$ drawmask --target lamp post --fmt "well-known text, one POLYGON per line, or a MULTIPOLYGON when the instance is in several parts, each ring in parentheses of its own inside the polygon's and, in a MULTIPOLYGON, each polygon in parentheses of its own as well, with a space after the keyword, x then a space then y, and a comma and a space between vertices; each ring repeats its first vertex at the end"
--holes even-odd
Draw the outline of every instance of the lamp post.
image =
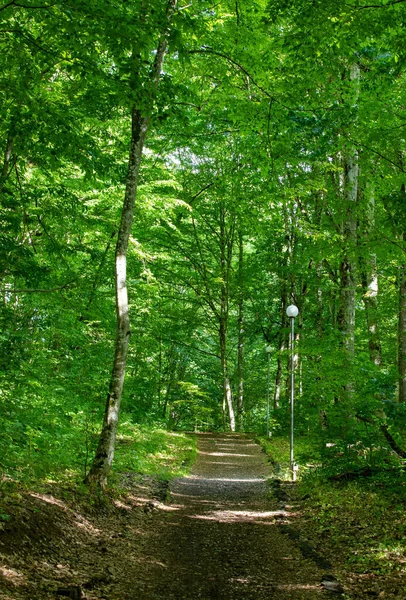
POLYGON ((267 353, 267 405, 266 428, 266 432, 267 440, 270 436, 270 360, 271 346, 267 345, 265 349, 267 353))
POLYGON ((290 402, 291 420, 290 443, 290 463, 291 477, 292 481, 296 481, 296 475, 297 467, 294 461, 294 412, 295 390, 295 375, 294 352, 294 320, 300 312, 294 304, 287 307, 286 312, 291 321, 291 330, 290 334, 291 348, 291 395, 290 402))

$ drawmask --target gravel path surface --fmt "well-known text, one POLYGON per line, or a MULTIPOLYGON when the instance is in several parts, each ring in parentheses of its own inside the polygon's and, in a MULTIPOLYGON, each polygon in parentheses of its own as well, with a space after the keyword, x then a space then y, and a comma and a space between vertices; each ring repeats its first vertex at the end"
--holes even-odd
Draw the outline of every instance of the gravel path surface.
POLYGON ((199 455, 190 477, 175 480, 171 485, 171 501, 152 519, 157 526, 150 542, 150 559, 140 567, 148 570, 148 577, 143 573, 138 582, 143 586, 133 597, 142 600, 157 599, 168 600, 173 599, 270 600, 302 600, 318 599, 328 596, 320 586, 323 572, 310 558, 304 558, 296 542, 283 533, 279 525, 289 523, 294 516, 292 508, 271 497, 266 479, 269 474, 264 455, 258 445, 245 436, 236 434, 198 434, 199 455))

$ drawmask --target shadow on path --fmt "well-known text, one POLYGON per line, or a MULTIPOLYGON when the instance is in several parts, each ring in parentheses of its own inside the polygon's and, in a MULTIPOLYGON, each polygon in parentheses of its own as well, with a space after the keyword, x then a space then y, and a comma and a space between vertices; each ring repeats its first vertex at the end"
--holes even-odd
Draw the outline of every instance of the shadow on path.
POLYGON ((175 480, 171 485, 171 505, 160 516, 153 542, 155 559, 151 561, 148 582, 139 598, 172 599, 270 600, 308 600, 326 597, 320 585, 323 572, 311 558, 304 558, 296 540, 280 531, 279 524, 288 525, 294 515, 287 506, 282 508, 276 499, 269 499, 269 489, 266 479, 269 475, 264 456, 259 446, 243 435, 233 434, 198 434, 199 455, 190 477, 175 480))

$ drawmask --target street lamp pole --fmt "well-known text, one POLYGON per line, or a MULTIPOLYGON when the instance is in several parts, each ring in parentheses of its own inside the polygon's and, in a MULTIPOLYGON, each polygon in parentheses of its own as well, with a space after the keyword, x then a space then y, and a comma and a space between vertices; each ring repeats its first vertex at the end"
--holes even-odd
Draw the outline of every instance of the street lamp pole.
POLYGON ((270 360, 271 346, 267 346, 266 348, 267 356, 267 405, 266 428, 266 432, 267 440, 270 436, 270 360))
POLYGON ((290 443, 290 463, 291 477, 292 481, 296 481, 296 475, 297 467, 294 461, 294 414, 295 392, 295 371, 294 348, 294 320, 300 312, 295 305, 290 305, 286 310, 286 315, 290 318, 291 322, 290 343, 291 341, 291 391, 290 406, 291 418, 290 443))

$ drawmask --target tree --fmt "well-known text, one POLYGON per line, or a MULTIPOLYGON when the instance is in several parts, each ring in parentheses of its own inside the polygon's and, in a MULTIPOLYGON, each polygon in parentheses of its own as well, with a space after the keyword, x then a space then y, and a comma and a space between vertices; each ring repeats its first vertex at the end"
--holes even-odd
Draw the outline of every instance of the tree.
MULTIPOLYGON (((130 327, 129 309, 127 287, 127 252, 133 219, 143 150, 153 108, 154 97, 156 93, 163 63, 168 44, 169 24, 176 6, 176 0, 170 0, 166 12, 163 28, 156 51, 149 81, 147 80, 147 91, 138 98, 138 102, 133 105, 131 111, 131 138, 125 196, 119 229, 118 228, 115 263, 116 301, 117 326, 114 361, 107 399, 102 431, 94 460, 86 479, 90 483, 95 483, 101 487, 105 487, 113 459, 120 406, 126 367, 130 327)), ((136 59, 133 51, 132 60, 136 59)))

